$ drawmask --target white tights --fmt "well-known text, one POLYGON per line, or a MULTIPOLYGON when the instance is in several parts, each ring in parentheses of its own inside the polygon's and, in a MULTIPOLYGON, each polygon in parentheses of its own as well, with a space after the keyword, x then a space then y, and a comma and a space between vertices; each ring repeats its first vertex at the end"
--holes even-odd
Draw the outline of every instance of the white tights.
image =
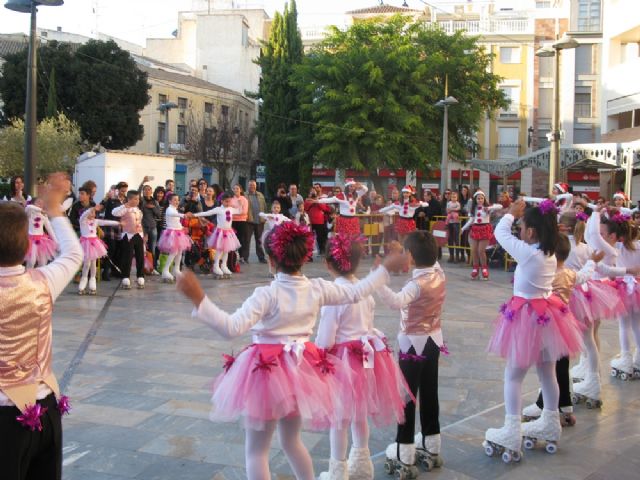
MULTIPOLYGON (((522 408, 522 382, 529 368, 524 368, 513 366, 508 363, 505 369, 504 387, 505 410, 507 415, 520 415, 522 408)), ((555 361, 543 362, 536 365, 537 372, 542 391, 544 405, 558 405, 559 397, 559 388, 556 377, 555 361)))
MULTIPOLYGON (((334 460, 343 461, 347 459, 348 441, 348 432, 349 422, 344 422, 341 428, 331 428, 330 433, 331 456, 334 460)), ((357 421, 351 422, 351 428, 353 447, 358 448, 368 448, 369 428, 367 421, 366 420, 361 422, 357 421)))
POLYGON ((254 430, 247 427, 245 443, 245 456, 247 476, 248 480, 270 480, 269 459, 269 452, 272 436, 277 426, 279 441, 297 480, 314 480, 314 472, 311 458, 300 437, 301 427, 301 417, 289 417, 274 421, 266 422, 264 430, 254 430))
POLYGON ((173 273, 177 276, 180 272, 180 267, 182 262, 184 251, 179 253, 171 253, 167 254, 167 258, 162 273, 163 276, 166 277, 168 276, 170 267, 172 262, 174 262, 174 266, 173 273))
POLYGON ((214 256, 214 265, 218 267, 222 265, 226 265, 227 263, 229 252, 223 252, 219 250, 216 250, 214 256))
POLYGON ((631 330, 636 347, 637 350, 640 351, 640 313, 635 313, 628 316, 619 316, 619 334, 621 353, 626 353, 631 351, 631 348, 629 344, 629 331, 631 330))
POLYGON ((598 347, 596 342, 594 328, 594 324, 591 324, 584 332, 583 336, 586 356, 587 356, 587 371, 593 373, 599 372, 599 364, 600 360, 598 347))
POLYGON ((96 266, 97 262, 94 258, 94 260, 85 260, 83 263, 81 278, 84 279, 94 278, 95 280, 96 275, 96 271, 97 267, 96 266))

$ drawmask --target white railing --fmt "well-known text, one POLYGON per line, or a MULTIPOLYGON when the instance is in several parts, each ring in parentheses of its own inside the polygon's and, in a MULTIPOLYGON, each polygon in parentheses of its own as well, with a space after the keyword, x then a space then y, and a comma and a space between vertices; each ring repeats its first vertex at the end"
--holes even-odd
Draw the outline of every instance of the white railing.
MULTIPOLYGON (((328 35, 329 26, 325 25, 313 25, 309 26, 304 26, 300 27, 301 37, 303 41, 319 41, 324 39, 328 35)), ((350 27, 347 25, 343 25, 339 26, 335 26, 341 31, 345 31, 350 27)))
POLYGON ((520 33, 525 34, 527 33, 534 34, 534 25, 532 20, 528 19, 484 19, 482 20, 454 21, 455 20, 435 22, 447 33, 451 34, 457 31, 465 31, 470 34, 488 34, 520 33))

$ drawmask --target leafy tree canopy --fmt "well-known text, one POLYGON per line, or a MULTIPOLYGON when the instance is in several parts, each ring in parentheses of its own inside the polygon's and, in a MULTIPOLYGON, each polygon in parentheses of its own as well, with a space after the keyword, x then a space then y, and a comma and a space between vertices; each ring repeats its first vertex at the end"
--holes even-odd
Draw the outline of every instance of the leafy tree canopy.
MULTIPOLYGON (((65 43, 49 42, 38 49, 38 119, 42 120, 48 113, 47 107, 55 103, 56 108, 80 126, 83 139, 95 144, 99 142, 107 148, 122 149, 134 145, 144 134, 140 121, 139 113, 149 101, 147 75, 138 69, 133 59, 113 41, 104 42, 91 40, 86 44, 77 47, 65 43), (54 94, 57 100, 53 102, 54 94)), ((24 118, 27 63, 27 49, 21 52, 7 56, 0 72, 0 96, 4 103, 4 117, 6 123, 13 118, 24 118)))
POLYGON ((313 135, 316 146, 315 160, 324 165, 339 168, 367 169, 385 167, 414 169, 437 163, 441 154, 443 110, 434 104, 445 96, 445 83, 449 83, 447 95, 453 95, 460 103, 449 108, 449 147, 451 156, 462 156, 485 113, 508 104, 497 85, 501 79, 490 72, 491 58, 477 43, 477 39, 458 32, 451 35, 420 22, 415 22, 400 15, 384 20, 379 18, 355 23, 346 32, 333 27, 328 37, 308 54, 293 76, 293 85, 304 91, 302 110, 314 122, 313 135))

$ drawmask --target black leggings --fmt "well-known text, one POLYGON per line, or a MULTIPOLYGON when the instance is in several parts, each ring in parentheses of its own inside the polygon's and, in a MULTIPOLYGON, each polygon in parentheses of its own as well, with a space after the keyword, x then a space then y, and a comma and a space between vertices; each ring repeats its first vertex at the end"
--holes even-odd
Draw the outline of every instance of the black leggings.
POLYGON ((145 249, 142 237, 138 233, 132 237, 123 237, 120 241, 120 267, 123 278, 130 278, 132 261, 135 254, 136 266, 136 274, 137 278, 144 278, 144 263, 145 249))
MULTIPOLYGON (((560 391, 558 408, 560 409, 572 406, 569 367, 569 357, 563 357, 556 361, 556 371, 557 379, 560 391)), ((542 409, 544 406, 541 392, 536 402, 537 406, 542 409)))
MULTIPOLYGON (((413 395, 420 401, 420 420, 422 435, 440 434, 438 388, 438 366, 440 350, 433 340, 429 338, 421 355, 426 358, 417 361, 412 359, 399 360, 400 368, 413 395)), ((396 442, 403 444, 413 444, 415 433, 415 413, 416 407, 415 403, 410 401, 405 406, 405 424, 398 424, 396 442)), ((407 353, 414 355, 417 353, 412 346, 407 353)))

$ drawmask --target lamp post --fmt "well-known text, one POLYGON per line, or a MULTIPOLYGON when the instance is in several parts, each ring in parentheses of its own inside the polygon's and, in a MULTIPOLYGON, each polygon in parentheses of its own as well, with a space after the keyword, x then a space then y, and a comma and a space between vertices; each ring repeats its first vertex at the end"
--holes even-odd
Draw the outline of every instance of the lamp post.
POLYGON ((25 132, 24 165, 25 190, 34 198, 36 194, 36 143, 37 121, 37 42, 36 19, 38 5, 51 6, 59 6, 63 4, 64 0, 8 0, 5 4, 5 8, 22 13, 30 13, 30 32, 28 54, 28 63, 25 108, 25 132))
POLYGON ((159 105, 158 109, 160 112, 165 114, 165 123, 164 146, 163 150, 165 155, 169 155, 169 111, 174 108, 176 108, 179 106, 173 102, 166 102, 159 105))
POLYGON ((550 46, 541 47, 536 53, 537 57, 554 57, 554 82, 552 123, 550 135, 550 149, 549 172, 548 193, 552 194, 553 187, 555 183, 555 178, 559 171, 560 143, 560 50, 571 49, 575 49, 579 45, 577 41, 565 33, 563 36, 550 46))
POLYGON ((458 104, 459 103, 457 99, 451 96, 446 96, 446 98, 438 101, 435 106, 444 108, 443 133, 442 148, 441 165, 440 170, 441 168, 440 191, 443 196, 448 184, 448 110, 449 106, 458 104))

